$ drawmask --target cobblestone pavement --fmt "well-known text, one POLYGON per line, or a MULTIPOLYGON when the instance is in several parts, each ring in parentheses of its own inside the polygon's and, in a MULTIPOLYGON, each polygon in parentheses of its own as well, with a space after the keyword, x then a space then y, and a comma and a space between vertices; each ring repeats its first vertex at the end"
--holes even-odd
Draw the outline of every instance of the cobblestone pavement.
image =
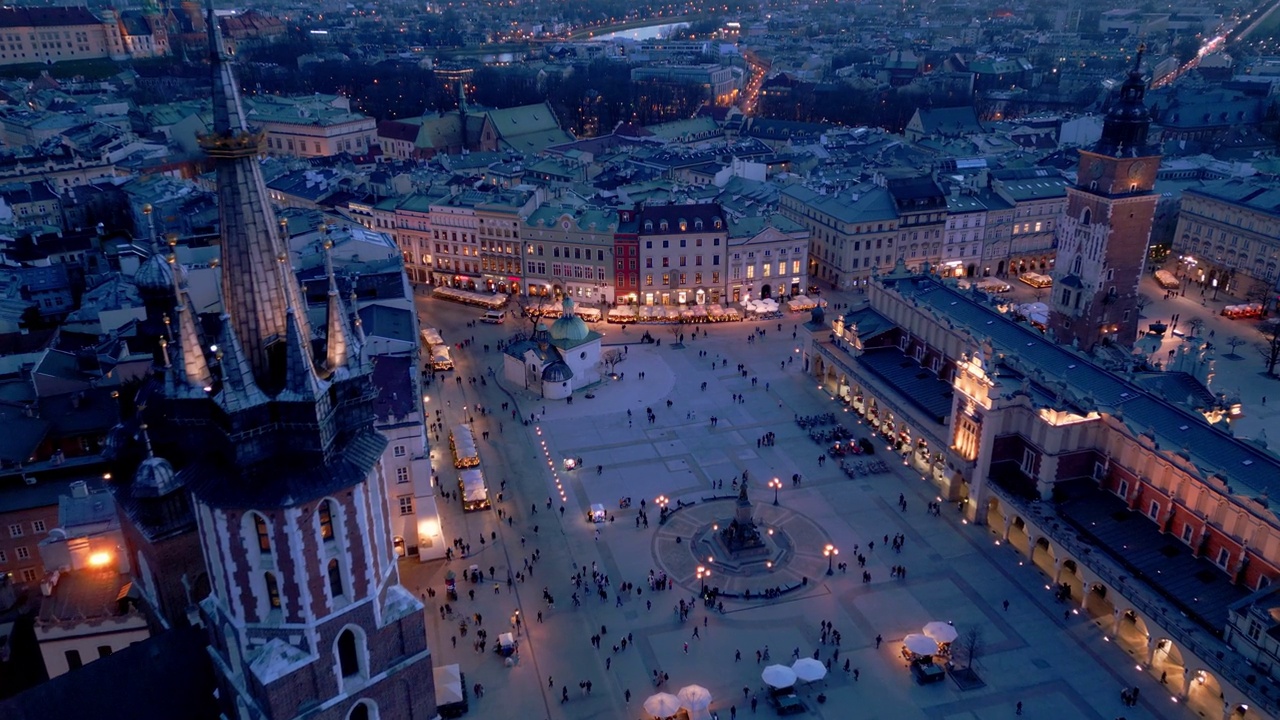
MULTIPOLYGON (((898 464, 885 474, 847 479, 834 464, 817 465, 821 451, 793 421, 794 415, 841 411, 804 371, 798 354, 807 313, 767 322, 711 326, 676 349, 662 330, 663 346, 630 344, 618 369, 626 378, 593 388, 595 398, 547 404, 519 390, 447 380, 426 389, 430 414, 439 408, 446 423, 460 420, 462 404, 491 406, 496 412, 475 417, 476 430, 492 432, 480 452, 493 491, 506 479, 504 499, 493 512, 463 514, 456 502, 441 502, 444 536, 470 543, 472 556, 449 563, 402 561, 403 582, 414 592, 439 591, 426 601, 435 664, 459 663, 468 683, 485 685, 485 697, 471 700, 471 717, 641 718, 655 670, 669 675, 668 692, 693 683, 709 688, 718 717, 751 716, 750 696, 759 696, 758 714, 769 714, 755 652, 768 648, 773 662, 790 664, 793 652, 827 661, 838 648, 821 642, 820 622, 827 619, 843 637, 829 677, 799 691, 809 713, 828 718, 1012 718, 1020 701, 1028 718, 1192 718, 1087 619, 1067 616, 1046 590, 1044 574, 1007 547, 996 547, 987 529, 964 525, 949 505, 938 518, 924 511, 935 496, 930 485, 898 464), (697 530, 732 514, 732 499, 703 504, 703 497, 734 495, 730 482, 746 471, 761 527, 784 529, 793 551, 774 576, 723 577, 714 568, 708 582, 734 592, 808 580, 801 589, 770 600, 725 599, 723 613, 698 606, 683 624, 674 608, 699 590, 695 569, 703 561, 685 545, 697 530), (934 619, 952 621, 963 636, 972 628, 980 629, 982 649, 975 668, 986 686, 963 692, 951 681, 920 687, 913 682, 900 655, 901 639, 934 619), (519 661, 507 668, 494 652, 474 650, 475 624, 461 637, 458 618, 480 613, 491 643, 509 628, 516 609, 521 617, 519 661), (442 620, 444 574, 476 565, 496 582, 461 583, 454 619, 442 620), (594 568, 610 576, 606 602, 586 590, 577 609, 571 601, 573 573, 594 568), (660 527, 655 497, 697 503, 660 527), (503 402, 515 403, 520 416, 541 415, 538 424, 525 426, 498 409, 503 402), (850 569, 826 577, 828 542, 850 569), (604 504, 614 520, 592 525, 585 517, 592 503, 604 504), (1138 707, 1123 707, 1118 692, 1135 684, 1143 689, 1138 707), (650 591, 649 571, 670 575, 674 590, 650 591), (884 535, 906 537, 901 554, 884 545, 884 535), (776 508, 765 480, 782 478, 776 508), (564 472, 561 460, 582 457, 583 468, 564 472), (565 490, 564 514, 551 471, 554 467, 565 490), (870 582, 864 582, 855 547, 865 555, 870 582), (635 527, 643 498, 650 526, 635 527), (625 581, 638 588, 617 601, 616 590, 625 581), (773 446, 755 445, 767 431, 777 434, 773 446), (889 577, 894 564, 907 568, 905 580, 889 577), (554 608, 543 600, 544 587, 555 598, 554 608), (657 415, 652 425, 644 418, 647 406, 657 415), (768 334, 747 342, 757 326, 768 334), (507 587, 517 572, 530 576, 507 587), (578 685, 591 681, 590 697, 578 685), (589 640, 600 633, 600 650, 589 640)), ((478 377, 502 360, 492 345, 517 326, 466 326, 480 311, 431 300, 419 300, 425 324, 441 328, 452 343, 475 336, 472 347, 456 352, 459 377, 478 377)), ((446 489, 456 483, 445 437, 433 444, 436 468, 446 489)), ((636 341, 644 330, 599 324, 607 346, 636 341)))

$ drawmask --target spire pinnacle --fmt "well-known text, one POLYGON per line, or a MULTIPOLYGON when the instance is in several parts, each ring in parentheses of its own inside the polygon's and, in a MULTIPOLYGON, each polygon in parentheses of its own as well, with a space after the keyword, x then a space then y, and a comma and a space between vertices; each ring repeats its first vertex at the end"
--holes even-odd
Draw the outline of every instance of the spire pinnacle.
POLYGON ((153 448, 147 431, 149 426, 145 423, 140 424, 140 432, 146 448, 147 458, 153 458, 154 456, 153 448))
POLYGON ((329 283, 327 317, 326 355, 325 366, 332 373, 344 367, 351 367, 352 353, 358 353, 357 349, 348 334, 346 315, 339 292, 332 257, 333 241, 327 237, 328 230, 327 225, 321 229, 327 234, 324 246, 326 258, 326 267, 329 283))
POLYGON ((217 396, 218 403, 230 412, 267 402, 267 398, 255 382, 253 370, 236 334, 231 316, 224 311, 220 317, 221 323, 221 340, 219 352, 223 383, 221 392, 217 396))
POLYGON ((1136 73, 1140 71, 1142 57, 1146 50, 1146 45, 1144 41, 1138 46, 1134 64, 1132 71, 1136 73))
MULTIPOLYGON (((290 302, 285 309, 286 320, 285 345, 285 390, 309 398, 314 398, 320 393, 319 380, 313 359, 312 348, 308 334, 304 332, 305 319, 299 320, 296 306, 290 302)), ((282 281, 286 283, 291 276, 291 270, 288 266, 288 255, 282 252, 277 258, 282 281)))
POLYGON ((183 291, 176 255, 170 254, 167 259, 172 269, 176 300, 176 311, 178 318, 178 339, 181 358, 181 373, 186 383, 192 387, 208 391, 212 389, 213 377, 203 350, 190 305, 190 299, 183 291))
POLYGON ((147 222, 147 233, 151 243, 151 250, 153 255, 161 253, 161 248, 158 236, 155 231, 153 212, 154 208, 149 202, 143 205, 142 210, 147 222))

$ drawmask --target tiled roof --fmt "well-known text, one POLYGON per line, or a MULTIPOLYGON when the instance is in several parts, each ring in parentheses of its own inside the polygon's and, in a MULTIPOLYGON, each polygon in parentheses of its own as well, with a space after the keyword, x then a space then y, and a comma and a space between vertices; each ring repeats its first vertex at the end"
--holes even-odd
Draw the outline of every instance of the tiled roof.
POLYGON ((1082 491, 1078 497, 1058 505, 1057 509, 1077 530, 1103 547, 1116 549, 1114 557, 1141 578, 1159 590, 1173 603, 1204 626, 1218 632, 1226 626, 1229 607, 1249 594, 1248 590, 1232 583, 1230 577, 1206 558, 1193 556, 1191 548, 1160 528, 1148 518, 1128 508, 1120 498, 1094 487, 1082 491))
POLYGON ((413 413, 415 409, 415 394, 411 374, 413 358, 401 356, 380 356, 373 367, 372 380, 379 393, 374 403, 374 412, 379 421, 401 419, 413 413))
POLYGON ((1153 431, 1157 444, 1171 454, 1185 447, 1192 462, 1207 475, 1220 471, 1228 483, 1230 493, 1247 497, 1280 497, 1280 458, 1208 424, 1202 415, 1156 396, 1142 387, 1098 366, 1067 348, 1055 344, 1039 333, 1012 321, 969 295, 950 288, 935 279, 917 276, 899 280, 885 280, 911 301, 930 307, 959 327, 967 328, 975 338, 989 337, 996 350, 1065 383, 1081 397, 1091 397, 1102 410, 1120 418, 1137 432, 1153 431))
POLYGON ((857 358, 858 363, 893 387, 900 394, 926 413, 934 422, 943 423, 951 411, 953 390, 950 384, 938 378, 937 374, 922 367, 915 359, 911 358, 895 347, 869 349, 857 358))
POLYGON ((98 25, 102 22, 85 7, 33 7, 31 8, 8 8, 0 9, 0 27, 9 28, 34 27, 54 27, 84 25, 98 25))

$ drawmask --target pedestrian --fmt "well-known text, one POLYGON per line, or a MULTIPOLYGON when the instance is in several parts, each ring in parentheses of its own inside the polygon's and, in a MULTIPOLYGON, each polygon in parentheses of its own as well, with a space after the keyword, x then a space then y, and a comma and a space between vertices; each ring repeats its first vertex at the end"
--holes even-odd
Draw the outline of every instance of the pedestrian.
POLYGON ((1007 612, 1010 604, 1008 600, 1007 599, 1002 602, 1004 611, 1007 612))
POLYGON ((752 712, 755 713, 757 708, 758 700, 756 697, 752 697, 750 702, 751 706, 752 712))
POLYGON ((878 634, 875 639, 876 650, 877 648, 878 650, 881 645, 882 641, 882 636, 878 634))
POLYGON ((1020 700, 1016 704, 1016 715, 1023 715, 1023 704, 1020 700))
POLYGON ((625 703, 629 704, 630 699, 631 695, 631 691, 627 688, 624 692, 625 703))
POLYGON ((688 655, 688 642, 684 642, 683 645, 683 650, 684 654, 688 655))
POLYGON ((858 668, 853 668, 852 675, 855 682, 859 681, 860 671, 858 668))

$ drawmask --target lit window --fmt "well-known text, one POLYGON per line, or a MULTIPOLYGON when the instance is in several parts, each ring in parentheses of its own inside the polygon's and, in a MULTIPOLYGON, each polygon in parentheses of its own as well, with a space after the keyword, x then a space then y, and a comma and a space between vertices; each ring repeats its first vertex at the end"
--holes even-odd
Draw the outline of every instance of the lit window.
POLYGON ((343 595, 343 586, 340 568, 337 559, 331 559, 328 564, 327 570, 331 594, 334 598, 343 595))
POLYGON ((334 536, 331 507, 329 500, 324 500, 320 503, 319 510, 319 517, 321 534, 324 541, 332 540, 334 536))
POLYGON ((267 525, 263 517, 255 513, 254 518, 255 530, 258 541, 259 551, 265 554, 270 554, 272 550, 270 537, 267 525))
POLYGON ((264 577, 270 608, 278 610, 282 607, 277 579, 273 573, 267 572, 264 577))

